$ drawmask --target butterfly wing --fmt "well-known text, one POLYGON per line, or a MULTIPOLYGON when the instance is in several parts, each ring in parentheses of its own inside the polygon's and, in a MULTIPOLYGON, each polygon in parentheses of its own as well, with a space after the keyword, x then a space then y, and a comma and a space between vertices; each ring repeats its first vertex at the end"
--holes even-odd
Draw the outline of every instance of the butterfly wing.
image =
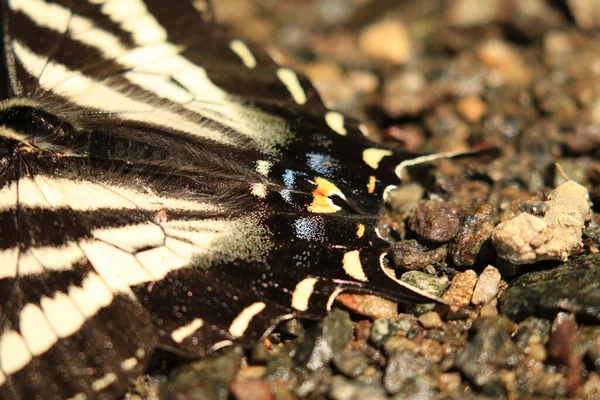
POLYGON ((393 164, 404 157, 374 146, 362 136, 358 123, 324 107, 310 82, 288 69, 279 67, 264 54, 224 34, 210 22, 209 8, 182 2, 124 0, 10 0, 1 4, 4 41, 3 79, 10 83, 0 104, 0 395, 5 398, 113 397, 124 391, 129 378, 141 372, 155 346, 195 357, 235 342, 252 344, 282 320, 298 316, 316 318, 326 313, 336 294, 343 290, 379 293, 398 300, 419 301, 431 299, 421 292, 396 280, 383 265, 388 244, 377 235, 376 221, 393 164))

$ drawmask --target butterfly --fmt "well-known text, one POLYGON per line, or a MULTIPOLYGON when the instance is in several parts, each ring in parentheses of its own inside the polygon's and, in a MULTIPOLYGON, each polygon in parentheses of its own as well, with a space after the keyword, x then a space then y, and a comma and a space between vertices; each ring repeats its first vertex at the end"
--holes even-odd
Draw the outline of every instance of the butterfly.
POLYGON ((0 399, 116 398, 123 394, 131 378, 143 372, 154 349, 162 348, 183 356, 198 357, 236 343, 252 346, 282 321, 293 318, 322 318, 341 291, 376 293, 400 301, 438 300, 397 279, 387 260, 390 244, 380 236, 376 226, 386 193, 397 184, 403 168, 422 159, 373 145, 360 122, 326 108, 310 82, 292 70, 278 65, 265 53, 229 36, 214 23, 209 4, 203 1, 119 0, 1 0, 2 45, 0 60, 0 399))

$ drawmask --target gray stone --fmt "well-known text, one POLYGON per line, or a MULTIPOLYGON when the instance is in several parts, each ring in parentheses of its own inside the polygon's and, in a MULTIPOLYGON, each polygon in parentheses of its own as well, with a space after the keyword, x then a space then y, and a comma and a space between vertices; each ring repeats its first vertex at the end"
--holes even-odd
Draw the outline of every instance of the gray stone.
POLYGON ((192 363, 187 364, 177 369, 173 372, 169 381, 164 387, 161 398, 168 400, 224 400, 228 398, 228 388, 238 369, 244 353, 239 347, 233 347, 222 351, 215 355, 192 363))
POLYGON ((504 317, 483 317, 476 320, 472 329, 474 333, 456 359, 455 366, 471 383, 487 394, 496 396, 504 394, 504 387, 499 375, 500 369, 516 366, 518 359, 518 348, 512 341, 509 331, 509 327, 512 322, 504 317))
POLYGON ((500 298, 500 311, 515 321, 520 321, 530 316, 552 319, 560 311, 565 309, 577 314, 579 320, 584 320, 597 325, 600 321, 600 253, 574 259, 554 269, 529 273, 522 276, 511 282, 500 298))
MULTIPOLYGON (((448 280, 446 277, 440 278, 434 276, 420 271, 409 271, 401 275, 401 280, 419 288, 434 296, 440 297, 445 290, 448 284, 448 280)), ((433 311, 436 305, 435 303, 426 303, 424 304, 409 304, 405 305, 406 311, 419 315, 428 312, 433 311)))
POLYGON ((353 325, 348 312, 337 309, 334 309, 320 324, 313 329, 306 332, 302 341, 299 346, 294 360, 300 365, 304 366, 310 370, 314 371, 328 364, 332 360, 335 353, 341 352, 352 337, 353 325))

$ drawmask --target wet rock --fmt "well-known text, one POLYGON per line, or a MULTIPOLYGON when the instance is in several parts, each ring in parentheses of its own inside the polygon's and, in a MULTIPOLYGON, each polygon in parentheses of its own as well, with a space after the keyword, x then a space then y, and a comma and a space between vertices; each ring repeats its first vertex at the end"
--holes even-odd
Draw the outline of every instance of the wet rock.
POLYGON ((379 296, 359 294, 346 294, 342 293, 336 297, 336 302, 342 305, 355 313, 373 318, 394 318, 397 314, 397 303, 379 296))
POLYGON ((497 295, 501 278, 500 272, 494 266, 487 266, 480 275, 475 286, 471 300, 472 303, 476 305, 488 303, 490 301, 497 295))
POLYGON ((568 310, 577 314, 579 319, 595 323, 600 323, 600 252, 572 260, 561 266, 551 270, 528 273, 511 282, 500 298, 500 308, 502 312, 515 321, 520 321, 530 316, 552 319, 560 310, 568 310))
POLYGON ((162 392, 163 399, 171 400, 227 400, 229 391, 228 388, 240 365, 244 353, 238 346, 221 351, 216 355, 183 366, 174 371, 169 381, 162 392))
POLYGON ((430 265, 439 265, 443 264, 448 250, 444 247, 439 247, 434 249, 430 249, 415 240, 404 240, 392 244, 391 251, 395 266, 398 267, 409 270, 420 270, 430 265))
POLYGON ((430 366, 429 360, 422 356, 409 352, 401 351, 393 354, 388 361, 384 377, 383 384, 388 393, 393 394, 399 393, 411 380, 414 380, 423 375, 429 370, 430 366))
POLYGON ((352 333, 353 325, 348 312, 336 309, 334 309, 329 314, 319 325, 308 331, 299 346, 295 358, 298 364, 306 366, 309 370, 314 371, 328 364, 333 358, 334 354, 341 351, 351 339, 352 333))
POLYGON ((470 303, 475 285, 477 281, 477 274, 472 270, 467 270, 467 271, 457 274, 451 282, 447 291, 442 295, 442 299, 452 304, 460 306, 465 306, 470 303))
POLYGON ((364 54, 375 59, 385 60, 399 65, 407 62, 410 56, 412 44, 407 31, 402 22, 398 20, 388 19, 369 25, 360 32, 358 40, 360 48, 364 54))
MULTIPOLYGON (((432 295, 438 297, 442 295, 448 284, 448 279, 444 277, 439 278, 424 272, 418 271, 409 271, 401 275, 401 280, 421 289, 432 295)), ((419 315, 429 311, 433 311, 435 307, 436 303, 427 303, 423 304, 410 304, 404 305, 405 309, 409 312, 419 315)))
POLYGON ((458 209, 454 203, 431 200, 422 200, 417 205, 413 211, 409 220, 410 227, 417 235, 423 241, 434 243, 442 243, 450 241, 457 233, 460 225, 460 221, 458 215, 458 209))
POLYGON ((514 264, 528 264, 543 260, 560 260, 565 261, 571 253, 582 247, 582 230, 591 217, 590 207, 587 190, 582 186, 572 181, 568 181, 552 191, 547 202, 548 209, 542 218, 528 213, 522 213, 513 218, 498 225, 495 229, 492 237, 493 243, 500 257, 509 261, 514 264))
POLYGON ((369 365, 368 359, 362 352, 356 351, 344 351, 335 355, 334 354, 333 362, 334 366, 342 373, 348 377, 356 377, 364 373, 369 365))
POLYGON ((456 360, 455 367, 474 385, 487 394, 497 396, 502 395, 505 389, 499 374, 501 369, 515 366, 518 361, 518 349, 511 339, 509 329, 512 324, 509 320, 503 317, 481 318, 475 321, 472 330, 472 336, 467 342, 464 349, 459 354, 456 360))
POLYGON ((375 385, 366 385, 353 382, 348 380, 341 376, 335 376, 332 380, 329 395, 332 400, 383 400, 387 399, 385 391, 381 386, 375 385))
POLYGON ((465 210, 463 223, 458 233, 450 245, 449 250, 452 263, 457 266, 464 267, 470 266, 488 261, 494 254, 494 250, 490 240, 494 227, 494 212, 492 208, 489 204, 473 204, 465 210))

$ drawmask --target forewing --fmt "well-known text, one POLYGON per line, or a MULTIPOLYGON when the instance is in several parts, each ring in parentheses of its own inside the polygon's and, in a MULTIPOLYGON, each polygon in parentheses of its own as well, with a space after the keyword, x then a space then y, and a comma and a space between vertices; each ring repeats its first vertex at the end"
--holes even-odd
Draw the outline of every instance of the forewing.
POLYGON ((431 299, 421 292, 396 280, 384 265, 388 244, 380 238, 375 227, 385 189, 393 183, 391 165, 404 157, 374 146, 363 137, 358 123, 324 107, 311 83, 291 70, 277 66, 266 55, 225 34, 210 22, 210 11, 200 3, 123 0, 67 1, 11 0, 3 4, 4 71, 11 84, 0 107, 0 224, 2 231, 0 254, 0 390, 9 398, 88 396, 117 396, 143 368, 156 345, 193 357, 236 342, 252 345, 280 321, 297 316, 317 318, 327 312, 336 294, 343 290, 377 293, 399 300, 421 301, 431 299))

